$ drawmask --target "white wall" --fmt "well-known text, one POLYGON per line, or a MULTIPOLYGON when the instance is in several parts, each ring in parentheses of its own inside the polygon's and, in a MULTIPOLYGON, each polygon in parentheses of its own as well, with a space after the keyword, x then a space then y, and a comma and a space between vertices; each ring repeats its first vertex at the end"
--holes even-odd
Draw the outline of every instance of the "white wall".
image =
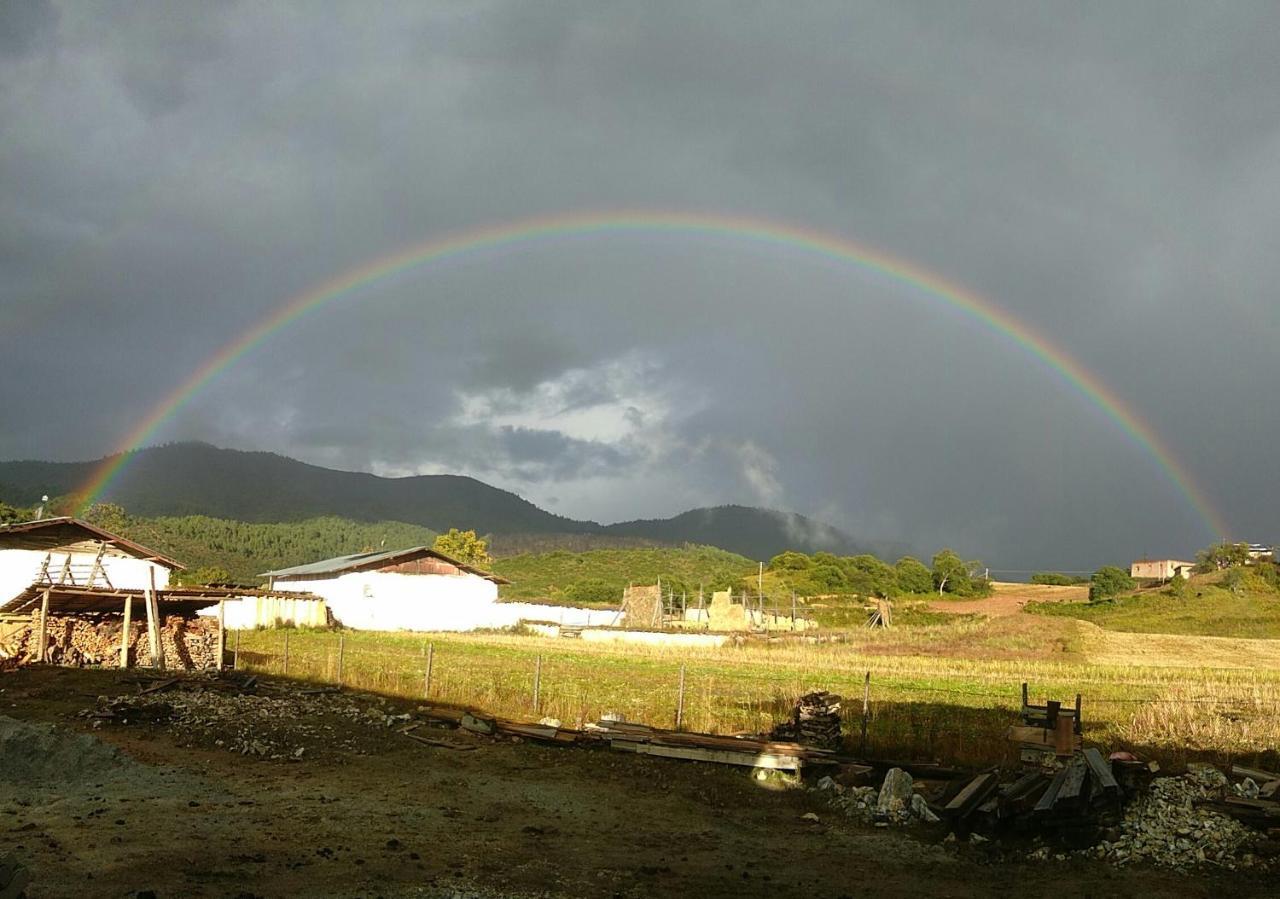
POLYGON ((615 623, 615 612, 525 603, 497 603, 497 584, 475 575, 403 574, 371 571, 345 574, 336 578, 304 581, 276 581, 275 591, 310 592, 322 597, 335 618, 344 626, 364 630, 465 631, 483 628, 502 628, 514 626, 522 620, 552 621, 572 626, 601 626, 615 623))
MULTIPOLYGON (((30 549, 0 549, 0 602, 6 602, 20 594, 37 579, 47 552, 30 549)), ((168 585, 170 570, 156 563, 129 557, 104 555, 102 563, 112 586, 117 588, 144 589, 150 586, 149 572, 154 570, 156 587, 162 589, 168 585)), ((83 585, 96 557, 95 552, 71 552, 71 560, 77 583, 83 585)), ((58 581, 68 553, 54 551, 50 563, 50 573, 54 582, 58 581)), ((95 582, 95 586, 105 586, 100 579, 95 582)))

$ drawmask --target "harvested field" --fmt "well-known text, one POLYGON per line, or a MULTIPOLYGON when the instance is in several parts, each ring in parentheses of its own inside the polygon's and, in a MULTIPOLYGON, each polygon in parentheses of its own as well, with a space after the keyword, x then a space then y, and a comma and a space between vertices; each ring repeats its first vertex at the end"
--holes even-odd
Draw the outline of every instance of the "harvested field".
MULTIPOLYGON (((0 807, 9 823, 0 833, 0 850, 17 855, 32 871, 31 897, 128 896, 147 889, 159 896, 641 896, 986 895, 1059 896, 1064 892, 1109 896, 1269 894, 1271 885, 1247 874, 1224 872, 1171 873, 1139 867, 1120 868, 1085 858, 1037 861, 992 856, 991 846, 942 845, 940 832, 875 829, 834 811, 819 792, 763 789, 744 769, 472 736, 474 751, 424 745, 396 734, 400 715, 414 715, 414 703, 341 693, 307 693, 307 685, 268 687, 261 697, 266 714, 252 714, 252 697, 237 712, 217 711, 198 729, 172 722, 95 722, 96 697, 137 697, 137 673, 34 667, 0 674, 6 712, 36 734, 61 734, 74 744, 89 732, 105 747, 85 756, 101 759, 93 779, 77 784, 46 781, 62 767, 54 762, 16 781, 0 780, 0 807), (243 738, 306 750, 301 758, 243 754, 234 747, 243 738), (314 729, 317 714, 331 730, 314 729)), ((194 703, 200 693, 186 689, 150 694, 156 702, 194 703)), ((463 735, 444 730, 449 742, 463 735)))
MULTIPOLYGON (((1165 652, 1137 655, 1132 635, 1110 633, 1074 620, 1021 615, 901 629, 852 632, 839 642, 817 643, 805 639, 754 641, 715 650, 612 645, 509 635, 432 635, 349 633, 343 636, 342 682, 412 698, 425 696, 428 645, 432 650, 431 698, 477 705, 514 718, 549 714, 575 725, 616 710, 628 719, 668 727, 675 718, 681 667, 685 670, 684 722, 690 729, 722 733, 766 731, 789 712, 796 695, 827 688, 850 699, 843 707, 846 734, 859 732, 864 677, 871 672, 868 751, 880 755, 982 765, 1009 759, 1005 729, 1016 720, 1021 682, 1028 681, 1032 696, 1068 700, 1083 693, 1086 737, 1108 748, 1127 748, 1172 766, 1199 759, 1223 764, 1233 756, 1258 757, 1280 745, 1280 646, 1268 641, 1214 640, 1204 652, 1176 637, 1165 652), (1150 710, 1175 711, 1185 726, 1175 732, 1150 710), (537 710, 533 705, 535 671, 540 671, 537 710)), ((339 635, 325 632, 289 633, 289 674, 329 683, 338 681, 339 635)), ((240 633, 240 664, 248 669, 283 673, 285 632, 240 633)))

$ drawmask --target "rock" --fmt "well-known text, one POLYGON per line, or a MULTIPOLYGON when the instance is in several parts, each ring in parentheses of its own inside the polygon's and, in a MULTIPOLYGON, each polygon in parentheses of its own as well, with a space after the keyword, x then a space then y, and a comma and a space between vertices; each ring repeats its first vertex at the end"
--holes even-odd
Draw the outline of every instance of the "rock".
POLYGON ((801 820, 813 823, 819 823, 821 818, 815 813, 809 812, 801 815, 801 820))
POLYGON ((913 794, 913 780, 908 773, 899 768, 892 768, 887 773, 877 799, 877 809, 889 813, 891 800, 896 799, 900 801, 901 807, 905 807, 913 794))
POLYGON ((1257 799, 1260 794, 1260 789, 1258 784, 1251 778, 1246 777, 1240 785, 1240 795, 1245 798, 1250 799, 1257 799))
POLYGON ((816 783, 816 789, 820 791, 829 791, 834 790, 839 786, 833 778, 829 776, 824 776, 816 783))
POLYGON ((980 834, 975 832, 970 834, 969 841, 972 845, 977 845, 989 842, 989 838, 985 837, 980 834))
POLYGON ((560 728, 562 724, 561 720, 553 717, 544 717, 539 720, 538 724, 545 727, 560 728))
POLYGON ((930 809, 928 804, 922 795, 917 793, 912 795, 910 806, 911 813, 918 819, 930 824, 939 822, 940 818, 930 809))

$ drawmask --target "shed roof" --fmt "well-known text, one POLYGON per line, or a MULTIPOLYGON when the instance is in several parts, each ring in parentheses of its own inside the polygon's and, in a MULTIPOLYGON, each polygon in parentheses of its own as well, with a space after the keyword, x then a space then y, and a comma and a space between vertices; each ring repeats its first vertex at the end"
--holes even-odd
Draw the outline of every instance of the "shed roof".
POLYGON ((83 536, 110 544, 137 558, 154 562, 170 569, 181 570, 184 566, 168 557, 120 535, 115 534, 83 520, 69 516, 62 516, 0 526, 0 549, 8 536, 25 535, 47 536, 56 543, 77 532, 83 536))
POLYGON ((509 581, 495 574, 458 561, 426 546, 417 546, 406 549, 357 553, 278 570, 265 572, 260 576, 274 578, 299 578, 309 576, 323 577, 357 571, 381 568, 386 565, 421 558, 435 558, 455 566, 461 570, 499 584, 509 584, 509 581))

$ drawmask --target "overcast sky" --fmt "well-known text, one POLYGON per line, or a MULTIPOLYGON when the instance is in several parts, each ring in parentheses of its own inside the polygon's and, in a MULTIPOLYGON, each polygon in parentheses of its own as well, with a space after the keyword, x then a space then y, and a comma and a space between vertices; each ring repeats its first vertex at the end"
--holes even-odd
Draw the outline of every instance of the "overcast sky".
MULTIPOLYGON (((206 358, 294 296, 367 260, 434 237, 533 216, 630 208, 766 218, 872 245, 986 298, 1070 353, 1152 427, 1243 540, 1277 540, 1280 351, 1280 10, 1274 2, 1180 3, 658 3, 50 3, 0 3, 0 458, 88 459, 105 455, 206 358)), ((560 514, 606 521, 673 514, 692 506, 736 502, 810 513, 865 539, 902 540, 925 554, 945 544, 1001 568, 1088 568, 1142 554, 1185 555, 1216 536, 1147 450, 1017 344, 919 291, 850 265, 741 239, 668 233, 565 237, 417 269, 339 301, 281 330, 219 375, 154 436, 279 452, 316 463, 388 474, 462 472, 515 491, 560 514)))

